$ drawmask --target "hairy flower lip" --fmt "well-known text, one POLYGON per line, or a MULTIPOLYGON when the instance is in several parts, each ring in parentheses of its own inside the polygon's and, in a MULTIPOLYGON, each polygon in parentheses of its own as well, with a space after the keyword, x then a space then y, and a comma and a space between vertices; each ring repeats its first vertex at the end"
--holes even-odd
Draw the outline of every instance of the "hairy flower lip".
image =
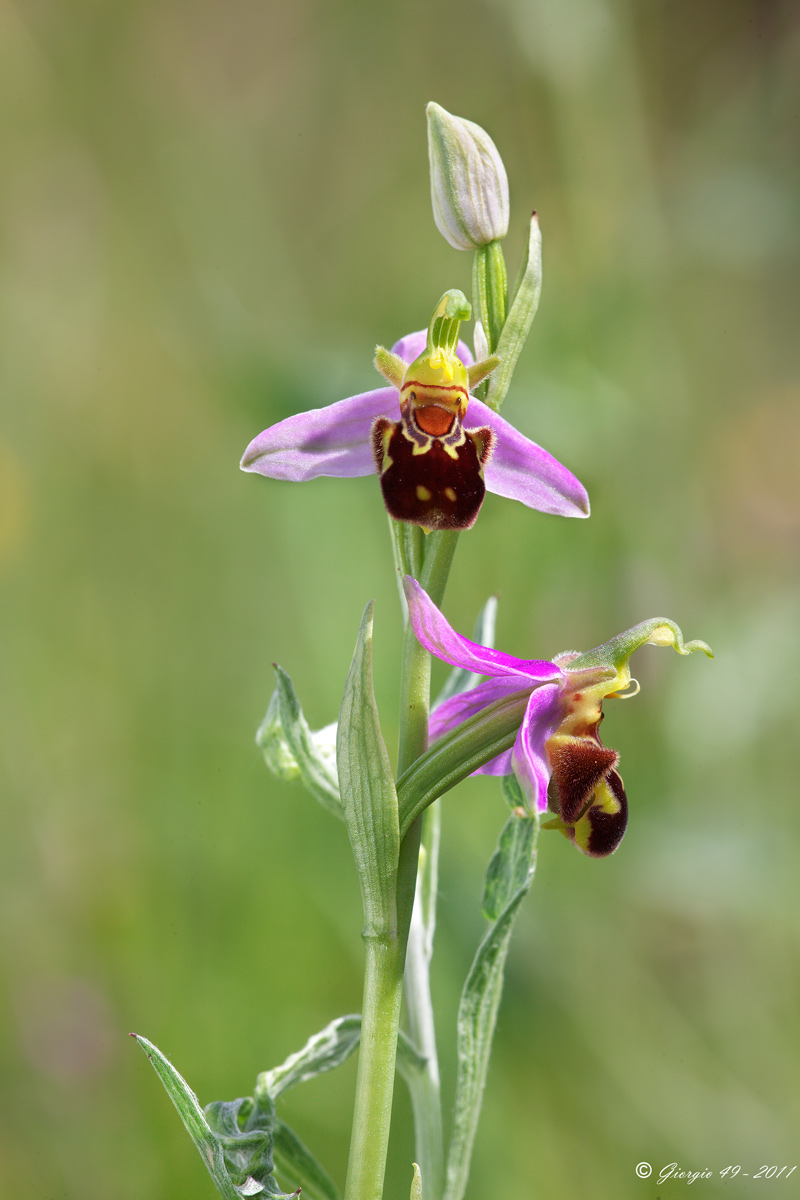
POLYGON ((597 730, 602 715, 602 701, 630 684, 629 658, 644 644, 669 645, 684 656, 698 649, 711 656, 710 648, 702 641, 684 642, 679 626, 664 617, 644 621, 586 653, 567 652, 554 661, 524 660, 473 642, 456 632, 420 585, 408 574, 404 580, 410 623, 421 646, 450 665, 489 678, 472 689, 451 696, 433 711, 428 730, 434 745, 466 721, 478 721, 481 714, 510 696, 529 689, 529 698, 512 748, 479 765, 478 772, 492 774, 514 773, 532 805, 542 812, 547 809, 549 790, 558 816, 548 827, 560 828, 586 855, 600 858, 614 852, 622 839, 627 825, 627 797, 617 769, 618 754, 601 743, 597 730))
MULTIPOLYGON (((242 470, 282 480, 302 482, 321 476, 342 477, 368 476, 376 472, 371 446, 371 429, 379 416, 396 422, 400 415, 399 394, 394 387, 383 387, 339 401, 331 405, 291 416, 261 432, 248 446, 240 463, 242 470)), ((495 449, 484 469, 486 489, 497 495, 516 500, 541 512, 581 518, 589 515, 589 497, 578 479, 543 448, 531 441, 481 401, 471 396, 463 422, 466 429, 489 427, 495 435, 495 449)), ((427 331, 419 331, 398 341, 392 352, 410 364, 425 348, 427 331)), ((467 366, 473 358, 463 341, 458 343, 457 354, 467 366)))

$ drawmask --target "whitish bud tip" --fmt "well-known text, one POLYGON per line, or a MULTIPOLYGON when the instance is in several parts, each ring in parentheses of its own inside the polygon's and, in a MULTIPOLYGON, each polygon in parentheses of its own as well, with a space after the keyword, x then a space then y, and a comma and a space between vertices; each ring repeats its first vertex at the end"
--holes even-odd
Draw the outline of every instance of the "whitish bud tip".
POLYGON ((445 239, 456 249, 471 250, 505 237, 508 229, 509 213, 508 182, 503 162, 491 138, 479 125, 449 113, 435 102, 427 104, 428 137, 432 201, 435 223, 445 239))

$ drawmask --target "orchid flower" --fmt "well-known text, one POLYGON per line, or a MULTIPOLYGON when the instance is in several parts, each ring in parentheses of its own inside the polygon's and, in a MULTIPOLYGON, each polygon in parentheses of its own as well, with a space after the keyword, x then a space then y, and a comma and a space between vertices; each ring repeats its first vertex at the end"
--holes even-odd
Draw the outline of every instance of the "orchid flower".
POLYGON ((346 398, 328 406, 291 416, 262 432, 249 444, 240 464, 243 470, 298 483, 320 476, 356 477, 378 472, 387 509, 394 518, 430 529, 467 529, 475 522, 486 488, 498 495, 514 499, 542 512, 579 517, 589 516, 589 500, 581 483, 553 457, 468 392, 500 363, 496 356, 475 364, 468 348, 458 337, 459 324, 470 315, 470 306, 461 292, 451 291, 438 303, 428 330, 406 335, 390 351, 378 346, 374 364, 392 385, 346 398))
POLYGON ((550 661, 524 660, 477 644, 456 633, 421 586, 408 575, 404 582, 410 621, 418 640, 430 653, 453 666, 489 677, 486 681, 447 700, 433 711, 428 734, 433 741, 501 698, 530 687, 530 696, 514 747, 480 768, 481 773, 505 775, 513 771, 532 808, 557 814, 543 827, 559 829, 587 855, 600 858, 615 851, 627 826, 627 798, 618 770, 619 754, 601 743, 598 733, 604 699, 634 696, 640 689, 629 673, 629 658, 642 644, 673 646, 682 656, 699 649, 712 656, 710 648, 702 641, 685 642, 678 626, 663 617, 643 622, 587 653, 567 652, 550 661))

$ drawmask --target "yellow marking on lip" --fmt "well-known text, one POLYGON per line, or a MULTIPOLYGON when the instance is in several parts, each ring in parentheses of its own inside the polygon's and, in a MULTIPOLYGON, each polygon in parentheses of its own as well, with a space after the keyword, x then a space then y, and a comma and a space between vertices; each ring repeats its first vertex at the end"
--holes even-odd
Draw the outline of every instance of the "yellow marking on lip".
POLYGON ((457 498, 455 489, 451 487, 446 487, 444 490, 444 494, 446 498, 452 502, 455 502, 457 498))
POLYGON ((432 496, 431 491, 423 485, 416 485, 416 493, 417 499, 423 502, 429 502, 432 496))

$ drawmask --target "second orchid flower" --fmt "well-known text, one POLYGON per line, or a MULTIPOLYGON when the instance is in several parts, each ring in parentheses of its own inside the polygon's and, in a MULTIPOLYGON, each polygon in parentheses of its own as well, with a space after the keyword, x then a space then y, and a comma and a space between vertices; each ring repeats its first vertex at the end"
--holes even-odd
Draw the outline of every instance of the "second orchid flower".
POLYGON ((656 618, 643 622, 590 652, 558 654, 553 661, 525 660, 476 644, 455 631, 419 584, 408 575, 404 581, 410 622, 419 641, 431 654, 456 667, 489 677, 486 681, 445 701, 432 714, 429 731, 432 742, 498 700, 530 687, 530 696, 513 748, 480 768, 483 773, 505 775, 514 772, 532 808, 544 813, 548 808, 556 815, 545 827, 558 828, 586 854, 602 858, 617 849, 627 826, 627 798, 618 770, 619 754, 601 743, 598 732, 604 700, 625 694, 632 683, 628 661, 635 650, 646 644, 673 646, 682 656, 701 649, 711 658, 711 649, 702 641, 685 642, 678 626, 668 619, 656 618))

